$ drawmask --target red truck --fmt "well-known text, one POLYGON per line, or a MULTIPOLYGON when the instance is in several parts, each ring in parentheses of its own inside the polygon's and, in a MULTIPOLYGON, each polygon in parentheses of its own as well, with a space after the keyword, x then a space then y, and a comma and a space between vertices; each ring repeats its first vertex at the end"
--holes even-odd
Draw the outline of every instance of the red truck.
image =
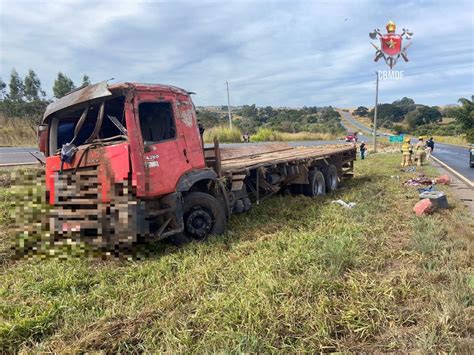
POLYGON ((184 236, 201 240, 210 234, 220 234, 224 232, 227 220, 232 214, 246 212, 252 204, 283 190, 313 196, 322 195, 335 189, 342 178, 352 176, 356 151, 352 145, 339 145, 297 148, 280 143, 220 148, 217 140, 212 147, 205 148, 190 93, 177 87, 154 84, 121 83, 109 85, 103 82, 73 92, 48 105, 39 130, 40 150, 46 155, 46 188, 51 208, 50 229, 58 237, 77 235, 96 246, 113 247, 130 244, 141 238, 162 239, 171 236, 184 236))

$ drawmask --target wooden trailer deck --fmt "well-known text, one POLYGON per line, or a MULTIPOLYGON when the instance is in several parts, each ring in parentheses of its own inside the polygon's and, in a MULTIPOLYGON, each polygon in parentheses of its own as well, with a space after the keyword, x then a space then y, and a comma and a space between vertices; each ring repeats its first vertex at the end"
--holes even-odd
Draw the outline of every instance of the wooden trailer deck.
POLYGON ((219 148, 218 144, 213 148, 206 148, 206 159, 214 165, 222 175, 242 172, 261 167, 280 164, 296 162, 311 159, 324 159, 339 155, 343 156, 346 155, 348 160, 353 160, 355 147, 351 144, 324 145, 311 147, 293 147, 285 143, 263 143, 254 145, 244 145, 237 147, 229 147, 219 148))

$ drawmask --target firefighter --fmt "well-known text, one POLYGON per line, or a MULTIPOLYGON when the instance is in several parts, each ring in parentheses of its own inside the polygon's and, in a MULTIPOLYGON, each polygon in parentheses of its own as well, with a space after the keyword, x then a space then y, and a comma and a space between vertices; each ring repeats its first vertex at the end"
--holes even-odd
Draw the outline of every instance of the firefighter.
POLYGON ((415 147, 415 151, 417 162, 417 166, 422 166, 426 156, 426 151, 425 153, 426 148, 426 144, 424 141, 424 140, 423 136, 419 136, 421 137, 418 137, 418 141, 415 147))
POLYGON ((410 143, 410 138, 405 138, 404 143, 403 143, 401 148, 402 158, 402 167, 408 166, 412 164, 412 160, 413 148, 411 144, 410 143))

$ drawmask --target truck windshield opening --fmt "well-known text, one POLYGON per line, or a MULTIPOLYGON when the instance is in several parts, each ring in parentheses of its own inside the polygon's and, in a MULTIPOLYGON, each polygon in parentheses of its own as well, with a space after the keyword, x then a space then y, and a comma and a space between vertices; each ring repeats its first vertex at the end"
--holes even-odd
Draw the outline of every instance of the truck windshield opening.
MULTIPOLYGON (((103 120, 94 141, 103 141, 112 142, 125 139, 123 128, 126 128, 124 109, 125 96, 120 96, 104 101, 104 107, 103 120)), ((61 148, 63 145, 72 141, 75 135, 75 129, 79 122, 81 115, 84 113, 85 105, 72 112, 67 112, 61 113, 54 119, 57 119, 57 125, 53 124, 51 134, 52 138, 50 142, 52 152, 56 152, 56 150, 61 148)), ((77 146, 83 145, 92 135, 96 126, 100 109, 102 102, 97 102, 89 106, 84 122, 77 133, 74 143, 77 146)))

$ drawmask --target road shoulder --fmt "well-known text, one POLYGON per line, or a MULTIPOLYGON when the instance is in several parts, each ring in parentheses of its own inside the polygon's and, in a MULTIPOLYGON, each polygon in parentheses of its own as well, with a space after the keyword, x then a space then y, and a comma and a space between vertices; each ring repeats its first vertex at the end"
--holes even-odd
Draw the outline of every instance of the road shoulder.
POLYGON ((451 179, 450 187, 456 197, 458 198, 466 205, 470 212, 470 215, 474 217, 474 189, 468 185, 455 174, 449 170, 445 167, 434 160, 431 160, 431 165, 437 169, 442 175, 448 175, 451 179))

